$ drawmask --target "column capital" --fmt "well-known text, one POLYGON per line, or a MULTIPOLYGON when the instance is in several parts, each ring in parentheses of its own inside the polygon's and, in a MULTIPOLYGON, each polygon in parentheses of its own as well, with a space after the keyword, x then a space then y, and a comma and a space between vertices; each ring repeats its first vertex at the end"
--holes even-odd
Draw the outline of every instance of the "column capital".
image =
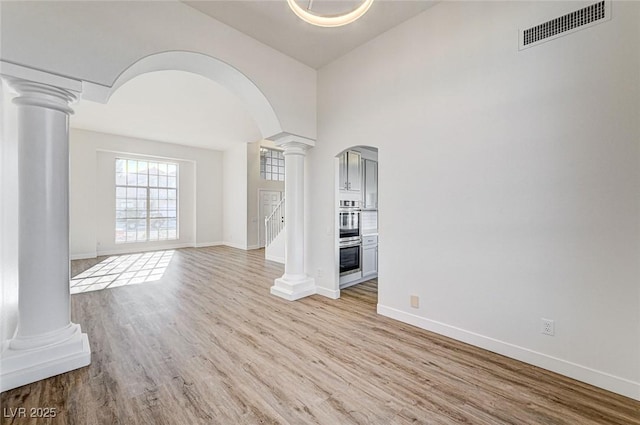
POLYGON ((288 148, 292 148, 296 150, 301 150, 303 155, 305 150, 311 147, 315 146, 315 140, 301 136, 285 132, 283 132, 269 138, 271 140, 278 146, 285 148, 285 155, 288 148))
POLYGON ((280 144, 276 145, 284 149, 283 155, 286 156, 292 155, 298 155, 305 156, 307 150, 309 146, 303 143, 293 141, 280 144))
POLYGON ((10 77, 4 77, 11 88, 17 92, 18 96, 12 100, 16 105, 36 106, 56 110, 68 114, 73 114, 73 109, 69 106, 79 98, 74 92, 54 86, 22 79, 10 77))

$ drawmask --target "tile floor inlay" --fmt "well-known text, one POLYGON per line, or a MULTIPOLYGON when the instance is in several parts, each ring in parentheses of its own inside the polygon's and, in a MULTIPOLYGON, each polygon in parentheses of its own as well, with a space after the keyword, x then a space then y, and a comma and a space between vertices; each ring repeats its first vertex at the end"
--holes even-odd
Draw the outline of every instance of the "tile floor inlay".
POLYGON ((174 250, 152 252, 112 256, 107 258, 89 269, 72 278, 70 282, 70 293, 74 294, 122 286, 160 281, 174 254, 174 250))

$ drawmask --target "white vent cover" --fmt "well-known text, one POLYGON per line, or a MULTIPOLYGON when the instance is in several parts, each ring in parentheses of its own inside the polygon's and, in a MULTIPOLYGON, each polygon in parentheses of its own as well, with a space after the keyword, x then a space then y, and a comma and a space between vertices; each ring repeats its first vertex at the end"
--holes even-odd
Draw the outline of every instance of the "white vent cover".
POLYGON ((611 1, 600 1, 596 3, 560 17, 520 31, 520 49, 528 48, 600 23, 610 19, 611 15, 610 8, 611 1))

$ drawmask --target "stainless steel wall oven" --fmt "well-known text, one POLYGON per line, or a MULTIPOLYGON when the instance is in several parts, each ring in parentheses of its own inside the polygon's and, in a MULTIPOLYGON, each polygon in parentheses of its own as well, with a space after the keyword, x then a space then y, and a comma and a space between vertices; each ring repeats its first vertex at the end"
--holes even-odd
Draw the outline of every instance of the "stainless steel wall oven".
POLYGON ((339 216, 339 230, 340 240, 342 241, 348 238, 360 238, 361 234, 361 210, 357 201, 347 201, 343 200, 340 201, 339 216))
POLYGON ((361 240, 359 239, 355 241, 340 243, 340 276, 356 273, 361 271, 361 240))
POLYGON ((361 216, 360 203, 357 201, 341 200, 339 207, 339 232, 340 238, 339 242, 340 254, 340 276, 361 272, 361 253, 362 249, 361 240, 361 216))

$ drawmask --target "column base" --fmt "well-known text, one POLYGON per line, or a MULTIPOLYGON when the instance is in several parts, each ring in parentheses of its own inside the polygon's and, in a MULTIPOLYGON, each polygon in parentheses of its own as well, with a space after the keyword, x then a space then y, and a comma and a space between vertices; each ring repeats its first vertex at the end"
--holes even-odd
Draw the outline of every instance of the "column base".
POLYGON ((305 275, 301 278, 293 280, 284 276, 275 280, 270 292, 273 295, 292 301, 315 294, 316 290, 314 279, 305 275))
POLYGON ((89 365, 91 361, 91 353, 87 334, 82 333, 79 325, 73 324, 74 330, 73 334, 60 342, 28 349, 18 349, 12 348, 10 342, 1 354, 0 363, 0 393, 8 390, 89 365))

